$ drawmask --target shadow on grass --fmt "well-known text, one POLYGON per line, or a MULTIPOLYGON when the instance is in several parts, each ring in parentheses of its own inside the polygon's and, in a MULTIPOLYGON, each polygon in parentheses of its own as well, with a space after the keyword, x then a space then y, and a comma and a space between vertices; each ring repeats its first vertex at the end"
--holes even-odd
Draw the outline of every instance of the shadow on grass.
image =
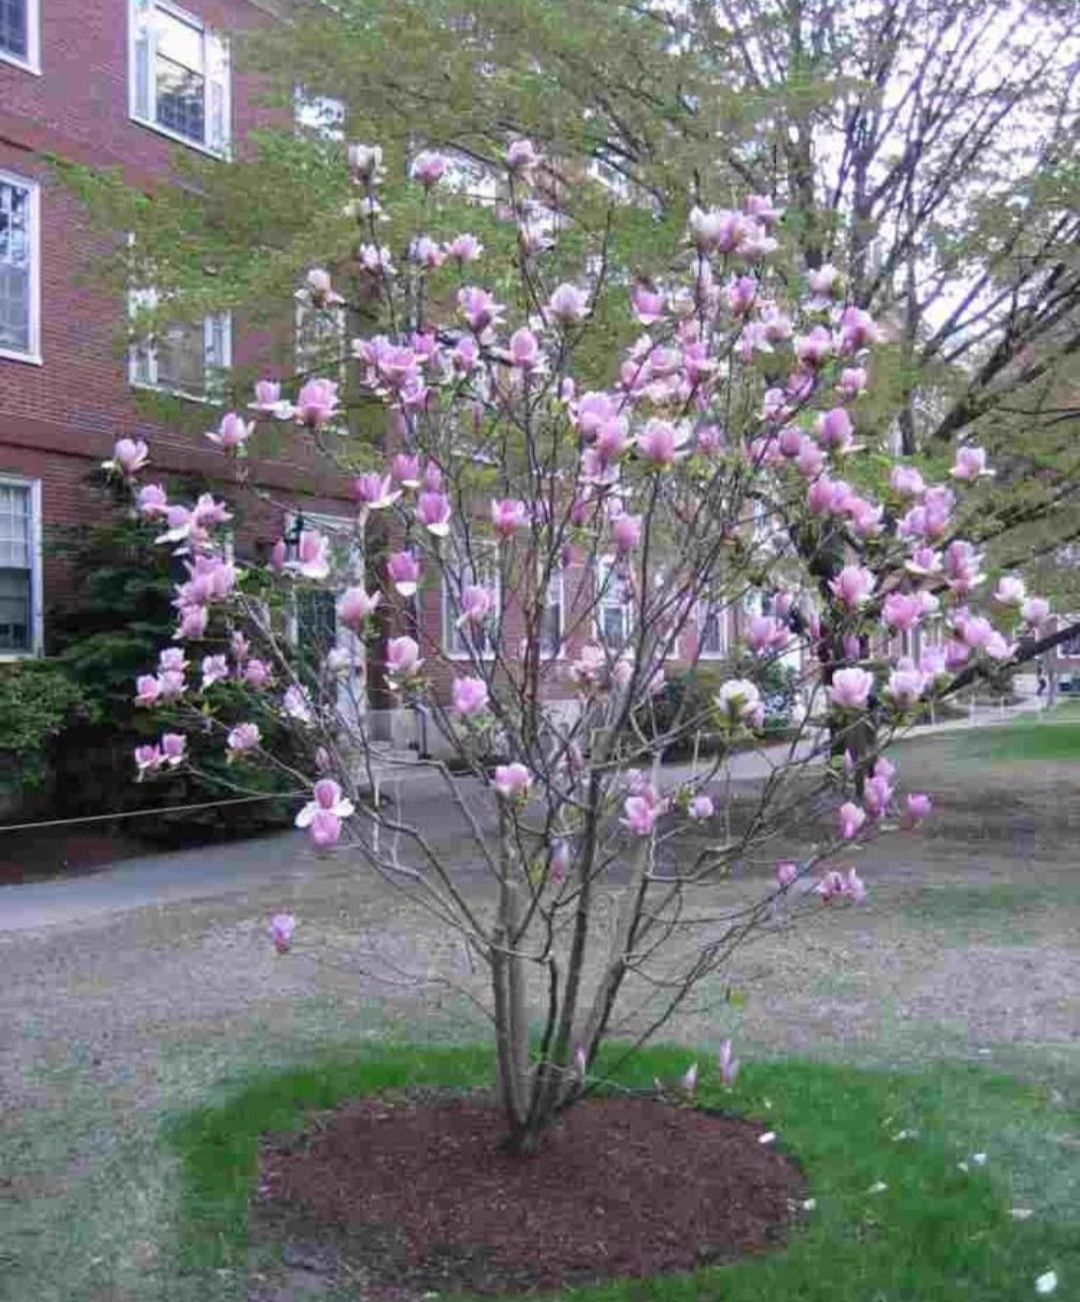
MULTIPOLYGON (((1030 1299, 1035 1277, 1052 1267, 1063 1280, 1080 1278, 1080 1240, 1067 1213, 1046 1212, 1021 1223, 1010 1217, 1009 1201, 1017 1192, 1029 1194, 1056 1157, 1051 1132, 1064 1118, 1048 1106, 1041 1090, 969 1066, 936 1066, 918 1075, 872 1072, 802 1060, 749 1065, 731 1095, 709 1080, 700 1088, 700 1102, 764 1120, 805 1169, 815 1205, 785 1250, 691 1275, 618 1282, 559 1294, 585 1302, 699 1299, 846 1302, 888 1297, 889 1302, 1030 1299), (957 1165, 980 1148, 991 1153, 987 1167, 957 1165), (1010 1164, 1025 1169, 1010 1191, 1010 1164)), ((418 1086, 477 1087, 491 1080, 491 1057, 484 1048, 436 1049, 382 1048, 360 1061, 332 1061, 308 1069, 252 1077, 228 1102, 174 1119, 165 1134, 180 1160, 182 1267, 189 1272, 245 1263, 248 1207, 256 1178, 260 1135, 304 1129, 314 1113, 355 1096, 418 1086)), ((685 1070, 691 1056, 685 1049, 655 1048, 640 1055, 618 1074, 617 1087, 648 1091, 655 1074, 669 1079, 685 1070)), ((648 1193, 648 1171, 642 1171, 642 1197, 648 1193)))

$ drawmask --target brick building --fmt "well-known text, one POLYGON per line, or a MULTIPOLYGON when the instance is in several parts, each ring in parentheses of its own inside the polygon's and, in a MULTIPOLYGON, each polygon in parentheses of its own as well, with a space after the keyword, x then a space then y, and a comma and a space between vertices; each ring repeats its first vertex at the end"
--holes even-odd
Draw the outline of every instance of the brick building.
MULTIPOLYGON (((214 374, 252 355, 226 315, 164 334, 153 348, 126 355, 121 333, 129 306, 88 283, 84 274, 102 247, 77 199, 51 179, 41 156, 51 154, 93 166, 122 168, 128 182, 148 188, 169 174, 178 147, 216 155, 240 147, 251 128, 269 119, 269 110, 255 106, 252 88, 232 74, 227 33, 272 20, 269 0, 186 0, 183 8, 169 0, 101 0, 89 6, 70 0, 3 0, 0 4, 0 659, 39 654, 49 645, 45 614, 64 588, 64 575, 50 559, 49 529, 83 521, 95 506, 86 478, 122 435, 143 437, 151 444, 155 475, 197 474, 213 479, 223 474, 224 460, 195 430, 215 428, 214 374), (176 394, 191 434, 149 420, 136 409, 137 387, 176 394)), ((300 488, 311 511, 347 516, 346 485, 304 456, 302 441, 286 439, 252 468, 252 480, 286 501, 300 488)), ((271 540, 281 532, 280 511, 254 509, 245 514, 246 544, 271 540)))
MULTIPOLYGON (((101 0, 89 6, 70 0, 0 0, 0 660, 43 654, 48 648, 47 610, 64 592, 64 573, 50 558, 49 530, 88 519, 96 504, 86 480, 120 436, 144 437, 151 445, 155 478, 197 473, 214 482, 226 475, 226 463, 198 432, 215 427, 214 376, 237 364, 260 364, 257 347, 229 317, 211 317, 200 325, 161 332, 151 347, 128 349, 122 333, 131 306, 92 285, 83 275, 103 248, 78 201, 51 179, 42 155, 51 154, 98 167, 121 167, 128 182, 149 189, 170 173, 177 148, 221 156, 240 149, 250 129, 271 120, 271 111, 256 104, 256 89, 232 72, 227 34, 274 20, 275 0, 101 0), (166 426, 142 415, 135 399, 139 388, 170 392, 180 401, 186 419, 166 426)), ((281 534, 292 504, 318 524, 348 523, 353 514, 346 481, 330 474, 306 451, 311 440, 285 434, 272 452, 249 464, 251 478, 274 502, 247 509, 237 547, 249 556, 281 534)), ((586 625, 569 617, 598 578, 573 563, 551 581, 542 634, 551 663, 549 691, 553 698, 571 694, 557 665, 597 635, 620 640, 629 628, 630 610, 617 599, 602 603, 586 625)), ((417 631, 439 687, 445 690, 465 654, 446 592, 426 587, 417 602, 417 631)), ((729 647, 728 615, 702 609, 680 642, 678 658, 720 659, 729 647)), ((321 638, 334 636, 334 593, 319 593, 308 614, 321 638)), ((522 633, 512 594, 507 594, 502 636, 509 655, 522 633)), ((302 358, 304 325, 298 320, 296 346, 302 358)), ((333 103, 320 100, 313 108, 333 115, 333 103)))

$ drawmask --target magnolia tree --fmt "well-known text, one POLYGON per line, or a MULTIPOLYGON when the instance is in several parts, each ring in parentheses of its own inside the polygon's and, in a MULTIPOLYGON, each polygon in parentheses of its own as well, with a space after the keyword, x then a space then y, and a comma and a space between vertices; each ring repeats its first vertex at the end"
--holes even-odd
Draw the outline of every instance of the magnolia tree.
MULTIPOLYGON (((754 933, 822 905, 864 899, 855 856, 870 839, 913 828, 931 812, 930 794, 900 789, 885 744, 959 684, 1024 657, 1049 611, 1015 576, 1002 577, 981 615, 972 606, 985 581, 978 556, 963 538, 963 495, 990 473, 980 448, 960 447, 947 484, 928 484, 911 464, 889 464, 859 423, 883 328, 845 300, 840 275, 825 267, 793 278, 781 271, 782 214, 759 195, 735 211, 694 209, 666 281, 609 288, 600 247, 574 280, 550 274, 559 228, 542 160, 526 140, 506 152, 504 216, 520 229, 516 256, 493 267, 471 234, 441 241, 413 229, 383 244, 379 149, 354 145, 349 152, 363 242, 339 286, 382 330, 351 343, 352 386, 361 401, 385 406, 387 433, 374 468, 341 437, 338 381, 310 376, 289 398, 271 381, 258 384, 252 420, 231 412, 210 437, 230 458, 248 455, 260 421, 292 420, 354 477, 355 519, 344 539, 310 527, 275 545, 266 565, 237 565, 224 548, 228 511, 212 497, 174 504, 160 484, 141 482, 146 446, 122 439, 109 466, 131 484, 134 508, 184 560, 175 642, 137 683, 137 701, 219 734, 241 786, 244 766, 285 764, 263 745, 268 719, 289 723, 308 768, 290 770, 310 797, 296 818, 317 849, 402 884, 460 938, 486 970, 508 1148, 529 1151, 560 1113, 596 1086, 595 1056, 628 992, 648 996, 633 1045, 641 1044, 754 933), (799 737, 767 751, 770 777, 736 799, 727 775, 731 750, 761 743, 765 705, 754 674, 730 678, 704 708, 690 695, 659 711, 672 661, 695 661, 704 625, 737 609, 743 650, 764 668, 778 659, 798 667, 799 737), (421 707, 455 761, 398 758, 375 741, 356 655, 336 645, 314 663, 298 658, 287 634, 289 610, 311 588, 337 594, 337 615, 402 707, 421 707), (425 764, 460 812, 491 885, 482 899, 438 849, 407 792, 391 810, 373 795, 396 764, 425 764), (604 348, 597 303, 618 296, 638 336, 600 382, 582 379, 604 348), (441 639, 425 637, 419 593, 442 584, 449 623, 441 639), (219 723, 220 700, 247 693, 249 721, 219 723), (664 766, 665 755, 705 737, 692 765, 664 766), (775 848, 800 834, 806 846, 777 865, 775 848), (548 596, 561 575, 565 593, 556 619, 548 596)), ((140 777, 188 762, 180 727, 135 752, 140 777)), ((426 152, 412 166, 426 218, 437 211, 445 160, 426 152)), ((313 270, 303 293, 317 311, 343 303, 326 272, 313 270)), ((279 914, 270 929, 278 950, 289 950, 294 920, 279 914)), ((719 1068, 729 1084, 737 1067, 726 1043, 719 1068)))

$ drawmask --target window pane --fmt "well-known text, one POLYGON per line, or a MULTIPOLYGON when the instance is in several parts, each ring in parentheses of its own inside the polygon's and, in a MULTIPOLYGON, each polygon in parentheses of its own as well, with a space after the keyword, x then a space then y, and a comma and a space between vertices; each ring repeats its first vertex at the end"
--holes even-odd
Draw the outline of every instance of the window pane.
POLYGON ((200 28, 184 21, 158 7, 155 16, 156 43, 158 54, 172 63, 202 76, 204 72, 203 34, 200 28))
POLYGON ((297 592, 297 641, 300 657, 310 665, 320 662, 335 645, 337 634, 336 601, 334 593, 321 589, 304 590, 297 592))
POLYGON ((562 615, 563 585, 562 576, 558 574, 552 576, 548 584, 545 606, 541 614, 540 627, 540 649, 542 654, 549 655, 558 652, 562 638, 562 615))
POLYGON ((0 651, 31 651, 31 578, 29 570, 0 569, 0 651))
POLYGON ((30 490, 22 485, 0 484, 0 567, 29 569, 31 562, 31 545, 30 490))
POLYGON ((0 347, 25 352, 30 350, 31 258, 31 190, 8 182, 0 182, 0 347))
POLYGON ((204 394, 206 387, 205 345, 202 326, 177 325, 164 329, 156 341, 157 383, 160 387, 198 395, 204 394))
POLYGON ((19 58, 26 59, 28 55, 28 14, 29 0, 0 0, 0 50, 19 58))
POLYGON ((156 119, 158 123, 189 139, 202 143, 205 138, 205 77, 164 58, 159 53, 156 63, 156 119))

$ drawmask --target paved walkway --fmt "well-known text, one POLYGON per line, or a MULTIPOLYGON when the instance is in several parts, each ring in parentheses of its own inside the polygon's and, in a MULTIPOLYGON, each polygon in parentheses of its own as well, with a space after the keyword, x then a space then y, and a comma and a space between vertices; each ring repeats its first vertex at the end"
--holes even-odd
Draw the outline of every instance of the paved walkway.
MULTIPOLYGON (((239 893, 252 884, 304 879, 320 871, 320 862, 310 851, 308 838, 302 833, 286 832, 259 839, 142 856, 89 875, 0 887, 0 933, 94 920, 117 911, 239 893)), ((417 817, 436 839, 454 834, 460 818, 444 788, 423 768, 396 772, 390 787, 428 787, 417 817)), ((789 758, 790 746, 779 745, 737 754, 730 760, 730 775, 734 781, 758 781, 789 758)), ((1037 702, 1026 701, 1002 713, 996 710, 918 730, 919 737, 995 724, 1039 708, 1037 702)), ((664 769, 669 782, 690 775, 690 765, 674 765, 664 769)), ((804 742, 796 754, 808 756, 810 745, 804 742)))

